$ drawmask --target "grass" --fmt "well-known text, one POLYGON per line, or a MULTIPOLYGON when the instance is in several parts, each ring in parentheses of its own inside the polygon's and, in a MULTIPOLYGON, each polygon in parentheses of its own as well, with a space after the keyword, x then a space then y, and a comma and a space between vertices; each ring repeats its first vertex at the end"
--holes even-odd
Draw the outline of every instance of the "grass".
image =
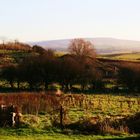
POLYGON ((71 117, 74 118, 77 114, 80 118, 81 117, 86 113, 86 115, 88 111, 89 115, 99 115, 105 117, 103 116, 110 115, 115 116, 124 115, 132 115, 140 111, 140 98, 139 96, 123 95, 100 94, 87 95, 81 94, 64 94, 60 96, 54 96, 49 93, 41 92, 31 92, 33 93, 27 92, 22 92, 20 93, 6 93, 0 94, 0 103, 7 104, 13 104, 19 106, 22 110, 22 112, 26 114, 26 113, 35 114, 42 112, 47 112, 50 110, 57 108, 61 105, 67 110, 67 114, 71 117))
MULTIPOLYGON (((54 110, 59 109, 59 105, 63 105, 66 112, 66 118, 63 120, 66 124, 78 122, 80 120, 85 120, 89 118, 98 116, 102 120, 107 117, 110 116, 113 121, 119 116, 120 117, 129 116, 135 114, 136 112, 140 112, 140 107, 139 100, 140 102, 140 97, 131 96, 123 95, 109 95, 101 94, 103 95, 98 94, 94 95, 72 94, 66 94, 59 96, 49 95, 46 93, 0 93, 0 104, 11 104, 18 105, 22 109, 23 115, 22 119, 23 125, 19 128, 0 128, 0 139, 5 140, 16 140, 20 139, 25 140, 23 139, 30 140, 57 140, 55 139, 62 140, 87 140, 110 139, 125 139, 132 136, 136 137, 138 135, 131 135, 127 133, 121 133, 113 135, 114 134, 94 135, 92 134, 84 135, 75 129, 66 128, 63 132, 59 127, 53 125, 55 120, 59 122, 59 111, 54 110), (130 104, 129 101, 132 101, 133 104, 130 104)), ((87 131, 88 133, 88 128, 87 131)))
POLYGON ((55 54, 57 57, 60 57, 67 54, 69 53, 65 51, 56 51, 55 54))
POLYGON ((133 61, 138 61, 139 63, 140 59, 140 53, 124 53, 120 54, 116 54, 104 55, 98 57, 105 58, 116 60, 120 60, 133 61))
MULTIPOLYGON (((112 140, 116 140, 114 139, 123 140, 127 139, 129 140, 130 138, 131 137, 126 138, 128 137, 123 137, 107 136, 102 137, 104 136, 87 136, 77 135, 79 136, 71 135, 72 136, 54 134, 52 135, 40 135, 24 136, 14 136, 16 137, 12 136, 0 136, 0 139, 5 140, 12 140, 10 139, 15 140, 20 140, 18 139, 27 140, 57 140, 55 139, 60 140, 106 140, 104 139, 109 140, 109 139, 112 140)), ((136 137, 132 137, 131 140, 138 140, 140 139, 136 137)))
MULTIPOLYGON (((15 64, 20 62, 23 58, 34 55, 38 55, 38 54, 34 52, 30 52, 21 50, 6 50, 0 49, 0 58, 1 62, 0 60, 0 65, 11 64, 15 64)), ((63 54, 67 54, 67 52, 65 52, 57 51, 56 53, 56 57, 57 55, 59 57, 65 55, 63 54)))
POLYGON ((32 52, 30 52, 19 50, 1 50, 0 48, 0 56, 1 62, 0 60, 0 65, 11 64, 15 64, 19 63, 22 59, 28 56, 30 56, 36 53, 32 52))
POLYGON ((20 140, 18 139, 27 140, 57 140, 55 139, 60 140, 91 140, 108 139, 123 139, 130 138, 132 137, 133 139, 139 137, 136 135, 127 135, 115 136, 111 135, 113 136, 105 135, 104 136, 98 135, 88 135, 76 134, 78 135, 70 134, 68 135, 52 131, 41 130, 37 129, 25 128, 16 129, 8 128, 1 128, 0 131, 0 139, 3 140, 20 140))

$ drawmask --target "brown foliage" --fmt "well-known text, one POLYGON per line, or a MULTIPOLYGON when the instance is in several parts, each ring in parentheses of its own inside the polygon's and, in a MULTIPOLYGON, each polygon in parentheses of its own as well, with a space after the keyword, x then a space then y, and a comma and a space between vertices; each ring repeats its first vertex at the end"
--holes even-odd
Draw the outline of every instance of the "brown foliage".
POLYGON ((122 65, 120 68, 118 75, 118 83, 124 84, 130 91, 140 91, 140 65, 134 64, 130 64, 126 65, 122 65))
POLYGON ((86 41, 83 39, 75 39, 71 41, 69 48, 70 53, 75 55, 79 57, 88 57, 95 58, 96 57, 96 53, 92 43, 88 41, 86 41))
POLYGON ((30 45, 22 43, 16 41, 14 42, 9 42, 4 44, 0 44, 0 49, 13 50, 18 50, 27 51, 31 50, 31 49, 30 45))

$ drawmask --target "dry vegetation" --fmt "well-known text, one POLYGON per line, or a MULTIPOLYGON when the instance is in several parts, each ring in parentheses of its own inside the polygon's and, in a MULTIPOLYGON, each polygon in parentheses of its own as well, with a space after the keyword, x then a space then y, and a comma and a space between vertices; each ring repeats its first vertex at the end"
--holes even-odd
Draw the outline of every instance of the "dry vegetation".
POLYGON ((75 132, 77 129, 81 133, 92 133, 96 134, 107 133, 113 134, 130 133, 136 132, 139 133, 138 126, 137 130, 133 124, 140 119, 137 115, 138 120, 134 119, 133 115, 140 112, 140 97, 123 96, 105 95, 90 95, 66 94, 57 96, 50 93, 12 93, 8 94, 0 94, 0 103, 8 105, 13 104, 18 106, 24 115, 29 114, 35 115, 33 121, 30 125, 35 125, 37 120, 41 117, 38 116, 43 116, 48 118, 43 120, 47 126, 47 122, 50 121, 52 126, 57 127, 60 125, 60 107, 63 106, 63 121, 65 128, 73 130, 75 132), (128 125, 127 127, 127 122, 129 122, 128 125), (128 121, 132 119, 133 121, 128 121))

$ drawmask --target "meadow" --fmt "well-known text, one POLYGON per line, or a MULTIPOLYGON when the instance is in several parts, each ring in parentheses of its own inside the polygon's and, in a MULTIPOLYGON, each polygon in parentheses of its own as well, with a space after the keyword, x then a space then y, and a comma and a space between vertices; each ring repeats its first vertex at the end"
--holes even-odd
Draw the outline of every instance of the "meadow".
POLYGON ((0 103, 7 105, 13 104, 19 107, 20 113, 21 111, 23 115, 21 121, 21 126, 17 128, 11 128, 7 127, 5 128, 1 128, 0 132, 0 136, 3 140, 14 139, 16 140, 20 138, 32 140, 33 139, 37 140, 54 139, 75 139, 88 139, 86 140, 95 139, 115 139, 119 138, 122 139, 128 137, 136 137, 139 136, 133 133, 129 133, 129 129, 121 127, 116 130, 106 125, 106 128, 101 129, 105 132, 94 133, 94 131, 91 131, 92 126, 96 126, 98 130, 97 124, 104 121, 104 120, 108 119, 113 122, 114 121, 116 122, 124 118, 128 118, 137 113, 140 112, 140 97, 135 96, 117 95, 106 94, 106 95, 97 94, 93 95, 77 94, 64 94, 57 96, 51 93, 47 92, 48 93, 42 92, 36 92, 28 93, 23 92, 19 93, 0 93, 0 103), (60 109, 61 105, 63 108, 63 129, 61 128, 60 123, 60 109))
POLYGON ((114 54, 102 55, 98 57, 101 58, 99 57, 104 58, 116 60, 123 60, 130 61, 139 62, 140 60, 140 53, 122 53, 118 54, 114 54))

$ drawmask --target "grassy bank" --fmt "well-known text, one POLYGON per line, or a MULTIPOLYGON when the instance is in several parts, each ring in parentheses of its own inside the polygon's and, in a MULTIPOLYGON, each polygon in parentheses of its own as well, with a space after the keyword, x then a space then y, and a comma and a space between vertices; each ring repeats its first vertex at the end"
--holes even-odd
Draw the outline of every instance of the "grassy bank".
POLYGON ((56 131, 50 129, 49 131, 45 130, 26 128, 15 129, 7 128, 8 129, 1 128, 0 131, 0 139, 3 140, 20 140, 18 139, 27 140, 58 140, 102 140, 107 139, 113 140, 118 139, 123 140, 127 139, 138 140, 140 137, 137 135, 122 135, 118 136, 104 135, 105 136, 97 135, 83 135, 79 134, 75 135, 71 134, 67 135, 66 134, 62 134, 60 130, 54 130, 56 131))

